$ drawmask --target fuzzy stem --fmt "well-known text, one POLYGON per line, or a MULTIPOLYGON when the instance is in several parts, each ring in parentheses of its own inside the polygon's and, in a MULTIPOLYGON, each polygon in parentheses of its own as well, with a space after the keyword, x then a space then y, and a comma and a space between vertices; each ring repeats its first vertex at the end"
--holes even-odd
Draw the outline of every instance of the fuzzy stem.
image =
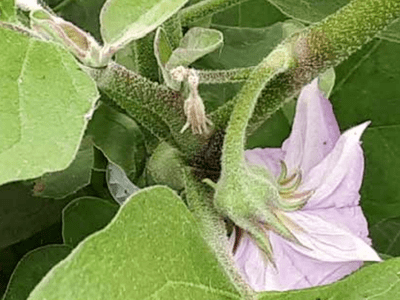
POLYGON ((232 6, 248 1, 249 0, 206 0, 197 3, 188 7, 184 9, 180 12, 182 26, 188 26, 189 24, 208 16, 208 15, 212 15, 219 12, 224 10, 232 6))
POLYGON ((189 131, 182 134, 179 132, 186 122, 183 110, 183 99, 181 93, 173 91, 165 86, 154 82, 115 63, 111 63, 105 68, 97 69, 86 67, 82 67, 95 81, 99 89, 108 96, 120 107, 124 110, 159 139, 168 141, 179 148, 183 153, 189 156, 193 155, 198 149, 200 145, 202 137, 192 135, 189 131))
POLYGON ((287 70, 293 62, 290 56, 290 51, 284 44, 272 51, 259 65, 257 65, 235 98, 235 106, 232 113, 225 137, 221 161, 221 168, 222 174, 241 174, 240 171, 243 165, 246 133, 248 122, 252 115, 258 98, 266 83, 277 74, 287 70))
POLYGON ((225 70, 210 70, 212 71, 204 70, 196 70, 199 77, 199 83, 204 84, 217 84, 233 82, 241 82, 247 80, 254 69, 254 67, 248 67, 244 68, 240 68, 225 70))
MULTIPOLYGON (((285 100, 295 96, 305 84, 330 67, 335 67, 368 42, 377 34, 400 16, 400 0, 354 0, 337 12, 311 27, 288 38, 285 43, 291 43, 294 50, 294 57, 298 64, 296 68, 287 72, 280 74, 266 85, 255 108, 252 118, 249 122, 248 133, 254 132, 259 126, 284 104, 285 100)), ((210 119, 215 125, 217 129, 226 127, 234 106, 235 101, 230 101, 210 115, 210 119)))
POLYGON ((218 214, 212 206, 210 198, 212 196, 207 192, 206 188, 195 180, 188 170, 185 170, 185 186, 186 198, 189 208, 198 222, 199 228, 203 238, 212 250, 219 263, 231 281, 235 286, 245 300, 256 300, 255 294, 251 287, 246 283, 240 274, 235 264, 234 258, 229 246, 226 227, 222 217, 218 214), (208 199, 210 202, 206 203, 208 199))

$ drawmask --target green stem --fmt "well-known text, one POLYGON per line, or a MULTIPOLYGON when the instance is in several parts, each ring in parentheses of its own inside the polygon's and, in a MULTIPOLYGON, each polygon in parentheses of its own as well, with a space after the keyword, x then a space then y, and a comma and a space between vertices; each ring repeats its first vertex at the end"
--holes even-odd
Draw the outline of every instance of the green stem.
POLYGON ((287 70, 293 64, 293 60, 290 56, 290 49, 283 44, 270 53, 260 64, 256 66, 254 70, 235 98, 235 104, 226 133, 223 148, 221 162, 221 173, 237 174, 241 174, 240 171, 243 165, 246 133, 248 122, 252 115, 258 98, 266 83, 277 74, 287 70))
POLYGON ((188 26, 189 24, 208 16, 217 13, 226 9, 232 6, 248 1, 249 0, 206 0, 197 3, 184 9, 180 13, 182 26, 188 26))
MULTIPOLYGON (((254 132, 259 126, 284 104, 285 100, 295 96, 305 84, 330 67, 335 67, 360 48, 400 16, 400 0, 354 0, 336 13, 328 17, 321 22, 307 29, 288 38, 285 43, 291 43, 294 50, 294 58, 298 60, 296 68, 287 72, 280 74, 269 82, 262 92, 253 113, 253 117, 249 122, 248 133, 254 132)), ((210 118, 217 128, 225 128, 228 122, 234 106, 235 101, 230 101, 211 114, 210 118)))
POLYGON ((239 82, 246 81, 249 77, 251 73, 254 69, 254 67, 248 67, 246 68, 241 68, 225 70, 210 70, 212 71, 204 70, 197 70, 197 74, 199 75, 199 82, 202 84, 218 84, 232 82, 239 82))
POLYGON ((242 297, 241 299, 250 300, 255 300, 256 298, 255 293, 242 277, 237 269, 233 255, 228 246, 228 240, 226 226, 223 219, 215 210, 211 204, 212 193, 207 190, 204 185, 200 184, 187 169, 184 173, 185 181, 185 186, 186 198, 189 208, 198 222, 198 227, 202 236, 213 252, 219 263, 231 281, 240 293, 242 297))
POLYGON ((173 91, 165 86, 154 82, 115 63, 110 63, 106 68, 98 69, 86 67, 82 67, 95 81, 99 89, 104 93, 149 131, 161 140, 166 140, 179 148, 182 152, 188 156, 193 155, 199 148, 202 141, 200 137, 194 135, 189 131, 182 134, 179 132, 186 122, 186 120, 183 110, 183 99, 181 93, 173 91))
POLYGON ((53 8, 51 9, 55 12, 59 12, 60 11, 73 2, 75 1, 73 0, 64 0, 62 1, 53 8))

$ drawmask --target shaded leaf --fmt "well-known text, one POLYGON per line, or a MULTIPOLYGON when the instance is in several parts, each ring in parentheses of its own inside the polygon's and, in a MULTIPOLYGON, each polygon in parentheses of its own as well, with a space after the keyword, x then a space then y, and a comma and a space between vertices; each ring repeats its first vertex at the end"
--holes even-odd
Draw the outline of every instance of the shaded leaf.
POLYGON ((46 172, 52 172, 64 169, 71 163, 79 146, 87 121, 85 115, 89 113, 98 97, 98 93, 93 81, 86 73, 82 72, 74 58, 64 50, 54 44, 37 40, 7 29, 0 28, 0 46, 2 53, 0 60, 0 107, 0 126, 2 130, 0 137, 0 184, 11 181, 37 177, 46 172))
POLYGON ((373 240, 377 250, 378 251, 387 255, 396 256, 400 256, 400 217, 391 218, 382 220, 377 223, 370 228, 370 235, 373 240))
POLYGON ((281 300, 294 300, 327 299, 332 300, 355 299, 369 299, 380 300, 397 299, 400 294, 400 282, 399 278, 400 266, 400 257, 394 259, 390 259, 384 262, 371 265, 363 268, 348 277, 330 285, 307 289, 284 292, 268 292, 260 294, 258 298, 260 300, 278 299, 281 300))
POLYGON ((127 173, 128 177, 134 179, 140 175, 144 167, 145 152, 144 139, 143 135, 139 127, 135 121, 124 114, 119 112, 112 108, 102 103, 96 110, 88 126, 86 134, 92 137, 95 146, 99 148, 110 161, 118 165, 127 173))
POLYGON ((214 15, 212 19, 212 24, 216 25, 220 25, 240 27, 260 28, 269 26, 275 23, 286 20, 288 18, 282 12, 273 5, 265 0, 249 0, 251 1, 246 1, 214 15))
POLYGON ((8 246, 23 240, 61 220, 61 212, 63 208, 71 199, 67 199, 57 200, 40 198, 32 196, 32 191, 31 186, 20 182, 16 182, 0 186, 0 249, 8 246))
POLYGON ((107 0, 103 7, 100 15, 101 31, 103 39, 106 44, 113 44, 120 48, 132 41, 143 37, 155 29, 180 9, 189 0, 149 0, 145 1, 141 0, 107 0))
POLYGON ((75 158, 69 166, 64 170, 52 173, 47 173, 35 181, 34 194, 36 196, 52 198, 63 198, 75 192, 90 183, 91 171, 93 166, 94 160, 93 146, 91 140, 87 138, 84 138, 81 143, 79 150, 75 158))
MULTIPOLYGON (((331 97, 335 113, 341 127, 346 129, 367 120, 371 120, 371 124, 364 134, 363 143, 366 159, 365 172, 363 184, 361 191, 361 204, 370 226, 380 221, 400 215, 400 191, 398 183, 400 179, 400 152, 400 116, 397 112, 400 98, 400 86, 398 82, 398 74, 400 74, 400 44, 379 40, 374 40, 335 69, 337 80, 331 97)), ((379 242, 374 240, 374 245, 380 250, 379 242)))
POLYGON ((64 243, 72 247, 76 247, 84 238, 106 226, 116 214, 118 210, 118 206, 102 199, 93 197, 82 197, 76 199, 68 204, 63 211, 63 235, 64 243))
POLYGON ((116 299, 233 299, 240 299, 232 285, 219 268, 215 259, 199 235, 195 221, 181 200, 171 189, 164 187, 151 187, 138 192, 123 205, 115 218, 106 228, 88 238, 78 246, 70 256, 51 270, 30 295, 29 300, 40 299, 116 299))
POLYGON ((11 277, 5 293, 2 300, 23 300, 27 299, 30 293, 51 268, 64 258, 71 252, 72 248, 66 245, 49 245, 35 249, 28 253, 20 260, 11 277))

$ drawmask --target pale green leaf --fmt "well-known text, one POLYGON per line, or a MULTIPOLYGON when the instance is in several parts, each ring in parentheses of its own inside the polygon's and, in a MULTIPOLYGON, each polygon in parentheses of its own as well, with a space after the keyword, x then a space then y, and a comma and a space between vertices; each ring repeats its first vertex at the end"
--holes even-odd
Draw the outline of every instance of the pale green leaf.
POLYGON ((93 166, 94 160, 93 146, 91 140, 85 137, 82 142, 75 158, 68 168, 64 170, 52 173, 47 173, 35 181, 34 194, 37 196, 52 198, 63 198, 77 191, 90 183, 91 171, 93 166))
POLYGON ((0 28, 0 48, 2 52, 0 59, 0 127, 2 131, 0 137, 0 184, 6 182, 37 177, 47 172, 52 172, 64 169, 71 163, 77 151, 87 123, 87 114, 91 112, 93 106, 98 97, 98 93, 93 81, 87 74, 80 70, 79 66, 73 57, 63 49, 54 44, 37 40, 7 29, 0 28))
POLYGON ((51 268, 64 258, 71 252, 72 248, 66 245, 48 245, 36 249, 26 254, 18 263, 12 275, 8 284, 7 289, 2 299, 3 300, 26 300, 30 293, 51 268))
POLYGON ((103 39, 106 44, 112 44, 120 48, 132 41, 143 37, 155 29, 185 5, 188 0, 108 0, 103 7, 100 15, 101 31, 103 39))
POLYGON ((325 98, 329 98, 330 95, 333 89, 335 82, 335 77, 336 79, 334 68, 329 68, 328 70, 323 73, 319 75, 318 84, 319 88, 322 92, 324 94, 325 98))
POLYGON ((0 21, 6 21, 10 22, 14 20, 15 18, 15 9, 14 0, 1 0, 0 3, 0 21))
POLYGON ((400 258, 394 258, 383 262, 374 264, 363 268, 344 279, 329 285, 307 289, 284 292, 266 292, 259 295, 258 300, 311 300, 322 299, 337 300, 360 300, 364 299, 377 300, 390 300, 398 299, 400 294, 400 258))
POLYGON ((50 271, 30 295, 29 300, 51 300, 94 299, 98 300, 154 299, 240 299, 234 288, 219 267, 215 259, 200 236, 194 219, 181 200, 171 189, 157 186, 145 189, 138 192, 123 205, 117 215, 106 228, 82 241, 72 254, 50 271))
POLYGON ((194 27, 189 30, 182 39, 180 44, 178 48, 173 51, 166 66, 167 70, 170 70, 180 65, 187 66, 203 56, 214 51, 223 45, 223 35, 220 31, 213 29, 202 28, 198 27, 194 27))
POLYGON ((170 72, 166 69, 166 65, 173 51, 165 31, 162 27, 159 27, 156 32, 154 43, 154 54, 156 58, 159 67, 162 73, 165 83, 171 88, 175 90, 179 90, 181 86, 181 83, 174 80, 171 76, 170 72))
POLYGON ((76 247, 84 238, 106 226, 116 214, 119 207, 117 204, 113 204, 108 201, 99 198, 91 197, 82 197, 74 200, 65 207, 62 214, 63 226, 62 231, 64 243, 72 247, 76 247))

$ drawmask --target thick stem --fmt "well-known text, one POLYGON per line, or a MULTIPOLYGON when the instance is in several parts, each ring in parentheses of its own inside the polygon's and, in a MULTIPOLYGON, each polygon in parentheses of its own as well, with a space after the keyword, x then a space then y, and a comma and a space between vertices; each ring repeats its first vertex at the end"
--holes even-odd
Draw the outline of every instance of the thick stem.
POLYGON ((188 26, 189 24, 208 16, 224 10, 232 6, 248 1, 249 0, 206 0, 197 3, 184 9, 180 13, 182 26, 188 26))
POLYGON ((225 70, 196 70, 199 77, 199 83, 204 84, 217 84, 233 82, 242 82, 247 80, 254 69, 254 67, 249 67, 245 68, 241 68, 225 70))
MULTIPOLYGON (((373 38, 377 34, 400 16, 400 0, 354 0, 334 14, 317 24, 288 38, 285 42, 292 44, 294 51, 294 58, 298 60, 298 65, 293 69, 279 75, 268 83, 264 89, 256 106, 252 118, 249 122, 248 133, 253 132, 267 119, 284 104, 285 100, 295 96, 305 84, 309 83, 313 78, 330 67, 335 67, 373 38)), ((230 101, 211 114, 210 118, 217 128, 225 128, 228 122, 234 106, 234 101, 230 101)))
POLYGON ((287 70, 293 62, 290 56, 290 50, 284 44, 269 54, 254 70, 235 98, 235 106, 231 115, 229 124, 226 132, 222 154, 221 163, 221 167, 222 174, 241 174, 240 169, 243 167, 246 132, 247 125, 252 115, 258 98, 266 83, 277 74, 287 70))
POLYGON ((188 170, 185 173, 185 189, 188 206, 199 224, 199 229, 203 238, 212 250, 220 265, 224 271, 241 295, 244 300, 255 300, 256 298, 255 293, 242 277, 237 269, 233 255, 229 245, 226 227, 222 217, 215 211, 211 205, 211 196, 203 185, 199 184, 192 176, 188 170), (210 202, 206 203, 208 199, 210 202))

